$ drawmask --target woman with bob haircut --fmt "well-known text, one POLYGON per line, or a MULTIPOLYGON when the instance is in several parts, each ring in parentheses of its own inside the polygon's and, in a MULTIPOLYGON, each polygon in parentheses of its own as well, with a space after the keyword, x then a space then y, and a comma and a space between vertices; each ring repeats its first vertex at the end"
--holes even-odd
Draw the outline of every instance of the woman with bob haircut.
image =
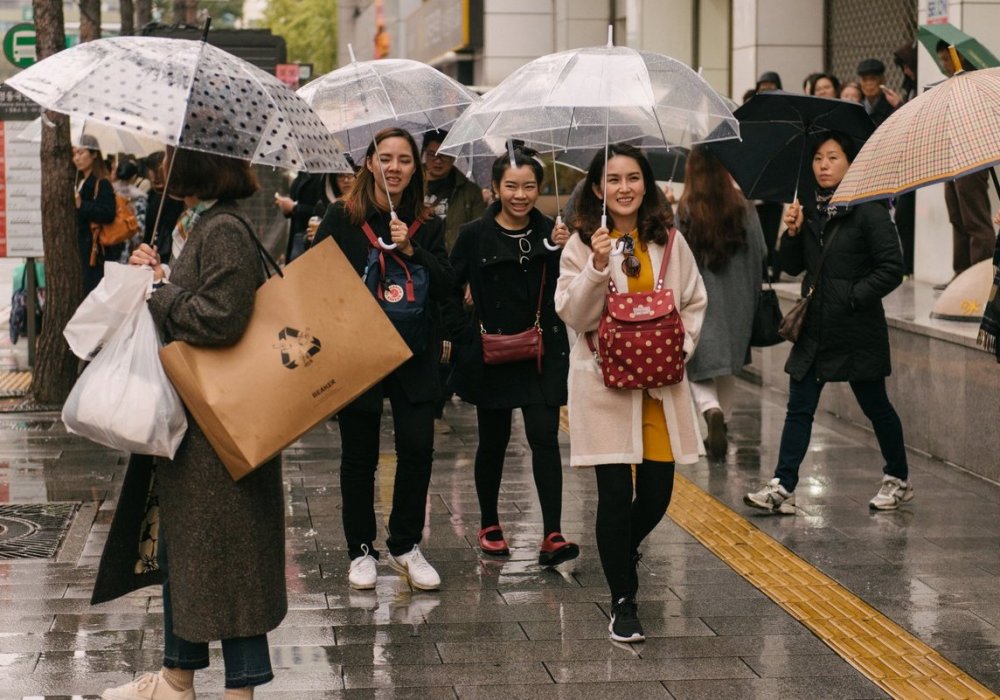
POLYGON ((462 322, 456 336, 456 364, 450 384, 460 397, 476 406, 479 439, 475 461, 475 481, 481 516, 478 543, 482 553, 501 556, 511 553, 499 522, 498 501, 506 452, 511 435, 513 410, 520 409, 532 457, 532 470, 544 525, 538 557, 539 565, 554 566, 577 557, 580 549, 561 534, 562 464, 558 440, 560 409, 567 399, 568 345, 565 326, 555 312, 554 301, 561 249, 570 236, 565 224, 556 225, 535 207, 545 170, 532 149, 518 147, 501 156, 494 161, 491 179, 497 201, 490 205, 481 218, 461 226, 451 257, 456 286, 452 308, 461 306, 466 285, 470 287, 474 318, 461 314, 462 322), (540 362, 534 358, 499 364, 484 363, 482 334, 514 335, 536 327, 541 335, 543 350, 540 362))
POLYGON ((618 143, 596 153, 590 165, 573 224, 576 231, 563 250, 555 304, 561 319, 578 334, 570 354, 569 381, 570 465, 595 468, 598 492, 596 539, 602 565, 611 594, 609 634, 613 640, 631 643, 645 640, 637 611, 639 545, 664 516, 672 493, 675 463, 695 463, 703 447, 687 381, 649 390, 608 389, 586 335, 596 330, 606 308, 610 280, 621 292, 653 291, 670 236, 674 237, 663 286, 672 289, 685 331, 682 351, 689 360, 696 347, 707 302, 706 293, 695 259, 683 237, 672 229, 672 211, 662 203, 650 164, 640 149, 618 143), (606 202, 607 227, 601 223, 602 201, 606 202))
POLYGON ((381 414, 385 397, 392 407, 397 463, 387 542, 389 566, 408 578, 414 589, 436 590, 441 579, 420 550, 433 457, 434 422, 437 401, 443 396, 438 367, 442 349, 439 303, 445 301, 452 290, 453 276, 445 247, 441 222, 425 209, 419 150, 410 132, 393 127, 376 133, 347 199, 331 204, 319 227, 313 246, 331 236, 361 277, 375 251, 364 227, 384 245, 396 244, 394 251, 409 268, 424 267, 429 281, 424 324, 414 356, 338 414, 342 449, 340 475, 343 504, 343 522, 350 561, 348 580, 351 587, 362 590, 375 588, 379 553, 375 548, 377 526, 374 505, 374 480, 379 458, 381 414))
MULTIPOLYGON (((194 671, 209 666, 209 641, 221 640, 225 669, 225 699, 252 698, 254 687, 273 679, 266 634, 280 624, 287 610, 281 457, 274 458, 237 482, 232 479, 196 421, 188 414, 188 430, 173 460, 156 458, 160 516, 158 559, 165 576, 163 587, 164 661, 160 672, 142 674, 132 682, 104 692, 104 700, 194 699, 194 671)), ((164 265, 150 245, 142 244, 131 254, 130 264, 151 266, 154 279, 147 306, 165 342, 182 341, 198 346, 223 347, 238 343, 248 325, 257 288, 266 280, 252 224, 237 204, 259 188, 248 162, 181 148, 172 152, 173 168, 168 186, 170 194, 183 197, 186 208, 173 231, 173 266, 164 265)))

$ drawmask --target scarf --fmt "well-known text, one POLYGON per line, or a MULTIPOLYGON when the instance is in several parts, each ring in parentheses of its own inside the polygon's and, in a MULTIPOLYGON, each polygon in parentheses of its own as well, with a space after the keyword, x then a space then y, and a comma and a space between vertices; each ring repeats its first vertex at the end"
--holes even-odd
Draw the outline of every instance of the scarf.
POLYGON ((200 201, 192 208, 187 209, 181 214, 175 227, 172 232, 171 263, 173 263, 180 255, 186 243, 187 237, 203 213, 214 205, 218 201, 214 199, 200 201))
POLYGON ((999 364, 1000 362, 1000 325, 1000 280, 1000 239, 998 237, 993 258, 994 278, 990 294, 984 312, 977 341, 988 352, 995 354, 999 364))
POLYGON ((830 203, 836 188, 823 188, 818 186, 815 193, 816 207, 821 218, 830 219, 837 213, 838 206, 830 203))

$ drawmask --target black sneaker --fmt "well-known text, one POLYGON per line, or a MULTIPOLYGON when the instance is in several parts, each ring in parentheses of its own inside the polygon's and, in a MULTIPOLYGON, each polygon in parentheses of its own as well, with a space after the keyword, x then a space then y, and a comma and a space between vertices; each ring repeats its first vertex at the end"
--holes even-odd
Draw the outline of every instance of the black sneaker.
POLYGON ((645 641, 644 632, 637 615, 637 605, 633 598, 620 598, 612 607, 609 628, 610 636, 612 640, 625 643, 633 643, 645 641))

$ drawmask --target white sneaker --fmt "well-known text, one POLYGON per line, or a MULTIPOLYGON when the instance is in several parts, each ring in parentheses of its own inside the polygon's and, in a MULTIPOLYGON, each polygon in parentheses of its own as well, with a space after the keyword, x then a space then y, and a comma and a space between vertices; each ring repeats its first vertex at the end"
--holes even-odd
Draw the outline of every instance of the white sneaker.
POLYGON ((193 689, 182 691, 174 690, 164 678, 158 673, 147 672, 141 675, 131 682, 118 687, 104 690, 100 697, 104 700, 195 700, 195 693, 193 689))
POLYGON ((371 555, 367 546, 363 544, 361 547, 363 554, 351 561, 349 572, 349 582, 351 587, 358 590, 369 590, 375 588, 377 577, 377 562, 371 555))
POLYGON ((411 551, 398 556, 388 555, 388 564, 402 574, 408 577, 412 586, 420 590, 435 590, 439 588, 441 583, 440 577, 436 571, 424 557, 420 551, 418 545, 414 545, 411 551))
POLYGON ((773 478, 766 486, 756 492, 746 494, 743 500, 746 505, 773 513, 786 514, 796 514, 794 493, 786 490, 780 483, 778 478, 773 478))
POLYGON ((914 491, 909 482, 889 475, 884 475, 881 486, 877 494, 869 503, 870 508, 880 510, 893 510, 898 508, 900 504, 910 501, 914 496, 914 491))

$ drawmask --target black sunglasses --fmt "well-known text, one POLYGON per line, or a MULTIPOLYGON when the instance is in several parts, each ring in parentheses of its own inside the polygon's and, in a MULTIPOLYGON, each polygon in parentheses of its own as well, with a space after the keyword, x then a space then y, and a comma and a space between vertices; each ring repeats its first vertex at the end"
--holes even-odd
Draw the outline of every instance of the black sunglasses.
POLYGON ((635 241, 630 234, 625 234, 621 239, 624 258, 621 264, 622 271, 627 277, 636 278, 639 276, 641 269, 641 263, 639 259, 635 254, 635 241))

